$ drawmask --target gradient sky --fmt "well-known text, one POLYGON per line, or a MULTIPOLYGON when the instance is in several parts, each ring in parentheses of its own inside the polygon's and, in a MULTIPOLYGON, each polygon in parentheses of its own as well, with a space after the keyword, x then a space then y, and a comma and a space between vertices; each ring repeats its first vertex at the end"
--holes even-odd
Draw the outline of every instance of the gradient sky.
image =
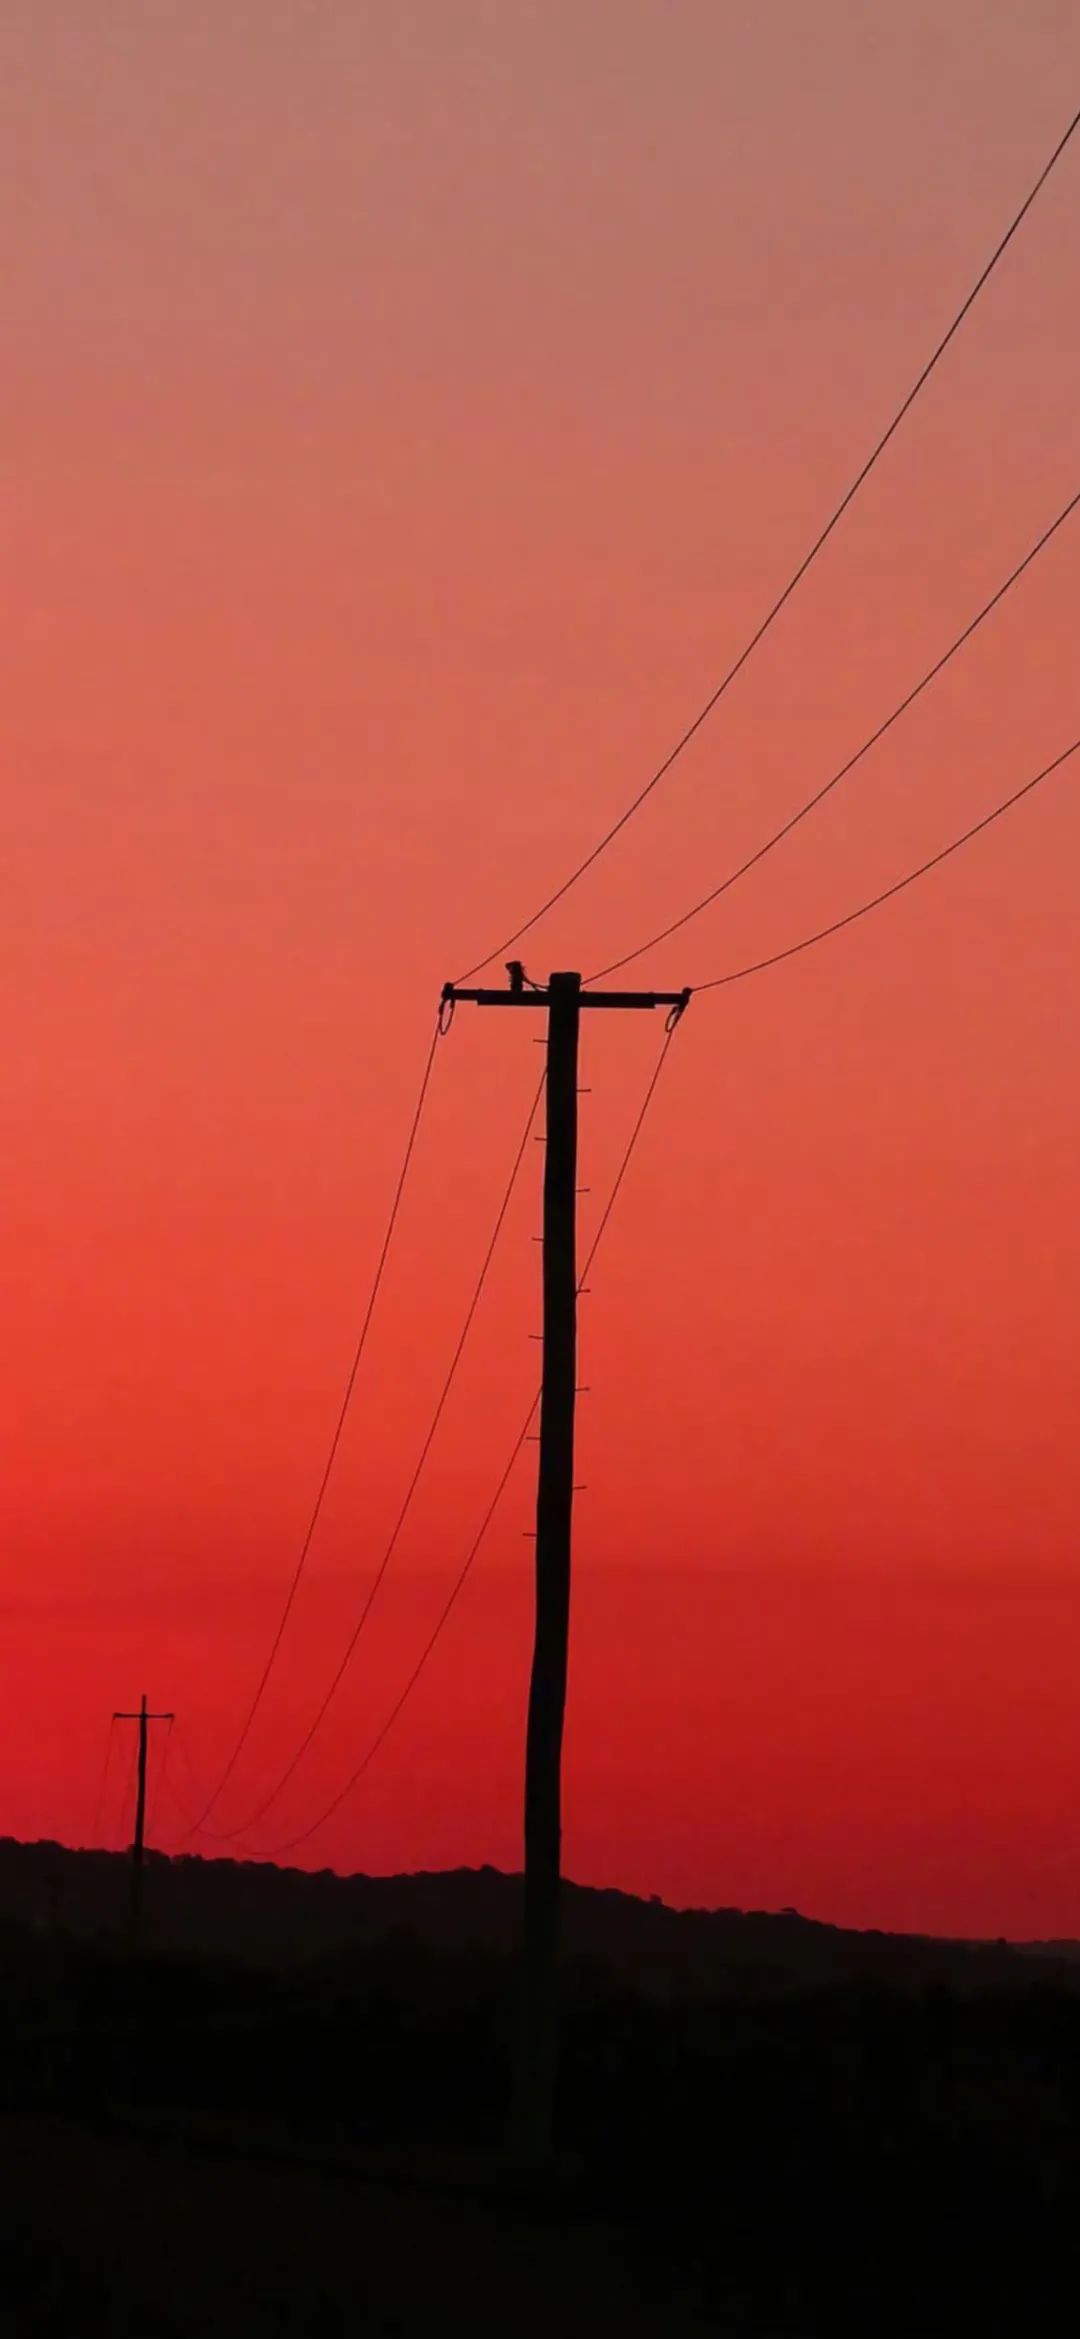
MULTIPOLYGON (((0 812, 6 862, 1 1829, 88 1841, 112 1707, 148 1692, 181 1715, 170 1764, 181 1801, 210 1786, 252 1693, 319 1477, 443 981, 516 925, 632 796, 743 643, 909 385, 1078 102, 1080 35, 1073 0, 915 0, 893 12, 856 0, 145 0, 10 0, 0 21, 4 313, 0 812)), ((787 967, 697 1002, 681 1030, 582 1311, 583 1404, 566 1800, 569 1872, 686 1902, 799 1907, 836 1921, 996 1933, 1080 1933, 1080 1608, 1077 787, 1072 766, 986 839, 871 921, 787 967)), ((529 969, 602 964, 687 905, 831 772, 956 633, 1080 482, 1080 147, 1068 154, 944 364, 793 606, 648 809, 526 949, 529 969)), ((439 1386, 538 1072, 531 1025, 461 1012, 444 1047, 355 1412, 281 1666, 220 1815, 241 1821, 290 1752, 364 1595, 439 1386)), ((852 907, 1009 792, 1080 731, 1080 517, 941 683, 811 823, 736 892, 636 971, 640 981, 702 981, 852 907)), ((529 1462, 524 1460, 424 1682, 361 1788, 300 1857, 369 1870, 517 1860, 531 1589, 529 1462)), ((394 1571, 319 1745, 251 1843, 271 1847, 328 1800, 397 1695, 501 1471, 537 1369, 539 1149, 532 1149, 472 1346, 394 1571)), ((587 1240, 656 1055, 656 1024, 597 1017, 586 1027, 582 1142, 587 1240)), ((126 1748, 113 1752, 102 1824, 119 1842, 126 1748)))

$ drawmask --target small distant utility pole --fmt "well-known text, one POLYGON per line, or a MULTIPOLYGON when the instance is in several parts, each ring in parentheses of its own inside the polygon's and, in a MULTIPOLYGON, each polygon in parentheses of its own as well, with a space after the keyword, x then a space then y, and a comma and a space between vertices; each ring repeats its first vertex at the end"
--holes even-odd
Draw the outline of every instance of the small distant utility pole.
POLYGON ((115 1712, 113 1719, 138 1721, 139 1729, 135 1829, 132 1847, 131 1920, 131 1939, 133 1949, 138 1947, 141 1933, 148 1752, 148 1727, 151 1722, 163 1721, 171 1724, 175 1718, 171 1712, 148 1713, 147 1696, 143 1692, 137 1713, 115 1712))
POLYGON ((688 1004, 690 993, 588 992, 577 972, 552 973, 547 987, 530 984, 519 961, 509 964, 507 990, 443 988, 444 1018, 448 1021, 458 1001, 493 1007, 536 1008, 547 1012, 546 1149, 543 1207, 543 1352, 535 1571, 535 1638, 527 1724, 521 2001, 513 2124, 516 2156, 538 2167, 551 2157, 557 2056, 561 1830, 561 1762, 568 1661, 576 1376, 576 1226, 578 1047, 582 1009, 668 1009, 676 1019, 688 1004))

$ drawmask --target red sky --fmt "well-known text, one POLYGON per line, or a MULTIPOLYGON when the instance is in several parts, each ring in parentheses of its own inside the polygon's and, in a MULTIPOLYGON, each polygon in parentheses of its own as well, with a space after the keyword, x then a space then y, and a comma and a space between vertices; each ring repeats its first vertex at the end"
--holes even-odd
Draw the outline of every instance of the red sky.
MULTIPOLYGON (((847 0, 399 2, 160 0, 143 9, 15 0, 0 25, 6 350, 0 792, 6 883, 1 1829, 87 1840, 113 1705, 176 1706, 175 1787, 213 1781, 253 1689, 311 1504, 378 1245, 440 985, 525 916, 638 789, 739 648, 883 427, 1063 128, 1080 89, 1080 37, 1071 0, 920 0, 895 13, 847 0)), ((677 1040, 583 1310, 580 1476, 567 1778, 566 1865, 575 1876, 696 1902, 796 1906, 839 1921, 1011 1933, 1080 1932, 1080 1477, 1077 1466, 1077 785, 1071 766, 1008 822, 878 917, 784 969, 696 1002, 677 1040)), ((602 964, 687 905, 831 772, 939 653, 1080 483, 1080 150, 1070 151, 902 433, 773 635, 643 815, 526 948, 529 969, 602 964)), ((440 1054, 416 1166, 342 1458, 279 1670, 220 1815, 241 1821, 289 1755, 363 1598, 439 1387, 538 1071, 520 1019, 461 1014, 440 1054)), ((706 979, 845 910, 973 820, 1077 734, 1078 519, 941 683, 787 847, 635 975, 667 986, 706 979)), ((362 1787, 300 1857, 373 1869, 516 1860, 532 1559, 526 1459, 420 1688, 362 1787)), ((255 1845, 277 1843, 329 1800, 398 1694, 500 1474, 536 1372, 538 1149, 534 1149, 423 1491, 336 1712, 255 1845)), ((656 1056, 656 1025, 595 1018, 587 1027, 582 1139, 586 1239, 656 1056)), ((103 1825, 121 1841, 122 1760, 115 1756, 103 1825)))

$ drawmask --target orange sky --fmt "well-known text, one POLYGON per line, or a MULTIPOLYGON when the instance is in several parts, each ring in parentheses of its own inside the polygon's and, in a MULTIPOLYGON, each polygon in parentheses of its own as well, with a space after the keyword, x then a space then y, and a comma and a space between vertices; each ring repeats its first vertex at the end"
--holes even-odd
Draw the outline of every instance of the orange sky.
MULTIPOLYGON (((440 984, 524 917, 632 796, 739 649, 899 401, 1061 132, 1080 87, 1080 34, 1071 0, 924 0, 892 14, 857 1, 408 1, 160 0, 143 9, 15 0, 0 25, 5 313, 1 819, 6 844, 3 1434, 0 1830, 86 1840, 112 1706, 150 1695, 180 1712, 175 1774, 211 1783, 254 1687, 313 1496, 379 1241, 440 984)), ((1077 784, 1072 766, 1004 825, 878 917, 792 965, 696 1003, 678 1038, 582 1314, 583 1380, 565 1850, 572 1874, 690 1901, 797 1906, 842 1921, 1000 1932, 1080 1932, 1080 1481, 1077 1466, 1077 784)), ((1080 483, 1079 151, 1070 151, 910 420, 768 643, 638 821, 526 948, 530 970, 602 964, 687 905, 817 786, 917 679, 1080 483)), ((444 1048, 355 1413, 280 1669, 221 1813, 240 1820, 290 1752, 363 1597, 437 1393, 537 1074, 531 1022, 461 1013, 444 1048)), ((779 946, 888 882, 1025 779, 1077 733, 1078 519, 944 679, 790 845, 633 977, 677 987, 779 946)), ((369 1869, 516 1860, 532 1560, 527 1459, 417 1696, 362 1787, 303 1857, 369 1869)), ((536 1372, 538 1149, 534 1149, 424 1490, 336 1712, 257 1842, 279 1841, 333 1793, 399 1691, 501 1471, 536 1372)), ((596 1017, 586 1027, 582 1145, 586 1240, 656 1055, 656 1024, 596 1017)), ((105 1824, 120 1840, 120 1759, 105 1824)))

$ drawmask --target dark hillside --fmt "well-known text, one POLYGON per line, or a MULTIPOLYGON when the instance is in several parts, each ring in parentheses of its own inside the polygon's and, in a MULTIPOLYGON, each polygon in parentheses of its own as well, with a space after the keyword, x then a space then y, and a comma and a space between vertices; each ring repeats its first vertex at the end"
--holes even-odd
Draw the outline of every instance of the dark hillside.
MULTIPOLYGON (((146 1893, 147 1939, 158 1950, 213 1954, 282 1969, 401 1934, 432 1948, 497 1954, 511 1950, 517 1935, 520 1881, 491 1869, 373 1878, 283 1869, 267 1864, 149 1855, 146 1893)), ((788 1912, 674 1911, 660 1902, 568 1884, 565 1893, 565 1937, 568 1956, 598 1961, 617 1977, 660 1996, 780 1990, 872 1978, 923 1985, 944 1980, 963 1988, 995 1987, 1028 1974, 1006 1944, 947 1942, 924 1937, 850 1932, 788 1912)), ((0 1917, 86 1939, 115 1937, 125 1922, 129 1871, 124 1856, 0 1840, 0 1917)), ((1060 1943, 1042 1953, 1063 1984, 1080 1982, 1075 1951, 1060 1943)))
POLYGON ((151 1863, 146 1953, 135 1959, 124 1948, 125 1868, 120 1860, 10 1844, 0 1849, 0 2129, 10 2332, 297 2333, 351 2326, 407 2339, 542 2330, 745 2334, 747 2339, 946 2339, 975 2326, 983 2339, 1055 2326, 1080 2303, 1080 1995, 1075 1961, 983 1946, 846 1934, 793 1916, 681 1914, 614 1894, 569 1891, 558 2184, 523 2197, 508 2181, 502 2154, 509 2084, 517 1883, 495 1874, 347 1880, 206 1862, 151 1863))

